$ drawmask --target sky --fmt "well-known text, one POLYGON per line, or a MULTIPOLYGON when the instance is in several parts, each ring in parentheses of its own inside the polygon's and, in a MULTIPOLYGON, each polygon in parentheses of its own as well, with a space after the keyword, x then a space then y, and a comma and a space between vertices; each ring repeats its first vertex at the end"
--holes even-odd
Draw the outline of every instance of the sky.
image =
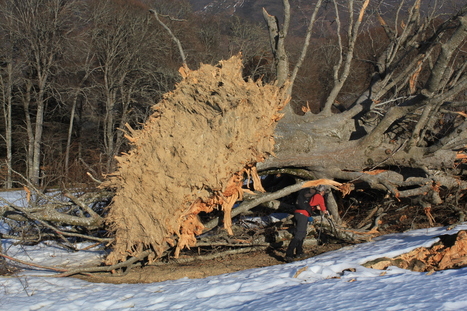
MULTIPOLYGON (((184 278, 177 280, 145 284, 115 284, 93 283, 73 278, 56 278, 52 272, 24 266, 24 270, 13 276, 0 276, 0 310, 164 310, 356 310, 467 310, 467 268, 439 271, 432 274, 415 272, 390 266, 385 272, 362 267, 363 263, 381 257, 394 257, 422 246, 428 247, 438 241, 438 235, 454 234, 460 230, 467 230, 467 222, 450 230, 444 227, 415 230, 397 234, 381 236, 370 242, 346 247, 301 261, 262 268, 253 269, 199 279, 184 278), (355 272, 343 270, 354 268, 355 272)), ((97 264, 102 260, 103 252, 95 249, 71 253, 52 242, 29 246, 14 245, 14 241, 2 240, 3 249, 10 256, 41 265, 75 267, 77 263, 97 264)), ((6 224, 0 224, 0 231, 8 230, 6 224)), ((82 243, 76 246, 81 249, 91 244, 82 243)))

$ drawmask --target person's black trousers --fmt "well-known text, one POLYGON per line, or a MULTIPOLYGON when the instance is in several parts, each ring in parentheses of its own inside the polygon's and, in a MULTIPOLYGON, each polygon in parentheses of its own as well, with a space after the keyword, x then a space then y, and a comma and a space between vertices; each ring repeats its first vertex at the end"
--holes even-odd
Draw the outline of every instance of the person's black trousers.
POLYGON ((307 232, 308 217, 300 213, 294 213, 294 221, 295 225, 293 233, 294 236, 289 245, 286 251, 286 257, 292 258, 299 255, 303 254, 303 245, 307 232))

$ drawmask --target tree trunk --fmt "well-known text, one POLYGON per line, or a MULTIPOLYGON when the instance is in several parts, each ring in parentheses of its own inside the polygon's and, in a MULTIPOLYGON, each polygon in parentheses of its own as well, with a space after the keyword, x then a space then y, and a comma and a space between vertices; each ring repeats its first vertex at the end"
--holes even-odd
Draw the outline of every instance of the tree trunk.
POLYGON ((72 104, 70 115, 70 120, 68 129, 67 140, 66 148, 65 153, 65 175, 68 180, 69 166, 70 151, 71 145, 71 141, 74 124, 77 102, 79 94, 79 90, 78 90, 74 92, 74 96, 72 98, 73 103, 72 104))
POLYGON ((33 175, 33 159, 34 153, 33 155, 34 145, 34 138, 33 127, 29 110, 30 110, 31 95, 32 87, 31 81, 27 80, 26 82, 26 87, 22 97, 23 105, 25 116, 26 129, 27 133, 28 139, 27 145, 25 146, 26 152, 26 168, 27 172, 26 176, 31 179, 33 175))
POLYGON ((115 113, 114 108, 116 104, 116 90, 107 90, 107 95, 105 108, 104 129, 104 142, 105 154, 107 158, 107 162, 106 169, 107 172, 111 172, 113 168, 115 162, 114 158, 115 150, 115 124, 114 115, 115 113))
POLYGON ((7 61, 6 72, 7 77, 5 82, 0 76, 1 81, 2 93, 2 105, 4 117, 5 127, 6 160, 7 172, 6 179, 4 183, 4 188, 8 189, 12 188, 12 98, 13 76, 13 62, 11 58, 7 61))
POLYGON ((41 149, 43 128, 44 114, 44 104, 43 100, 40 100, 37 106, 36 118, 34 135, 33 142, 33 150, 32 175, 29 177, 32 183, 36 185, 39 185, 41 170, 40 171, 41 157, 41 149))

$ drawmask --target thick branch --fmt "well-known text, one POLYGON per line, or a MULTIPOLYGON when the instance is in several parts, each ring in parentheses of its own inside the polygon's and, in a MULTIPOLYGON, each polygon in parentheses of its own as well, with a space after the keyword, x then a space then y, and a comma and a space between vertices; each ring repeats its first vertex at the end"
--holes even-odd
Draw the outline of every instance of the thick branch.
MULTIPOLYGON (((74 275, 79 274, 86 274, 96 272, 108 272, 120 269, 128 269, 132 267, 136 263, 142 260, 154 252, 151 250, 147 250, 142 252, 137 256, 131 257, 127 260, 114 265, 108 266, 91 267, 83 268, 70 269, 66 270, 64 269, 62 273, 50 276, 52 277, 65 277, 74 275)), ((42 267, 46 269, 54 270, 53 268, 49 267, 42 267)), ((48 276, 50 275, 45 275, 48 276)))
POLYGON ((66 269, 53 267, 40 265, 29 262, 24 261, 4 254, 0 253, 0 256, 7 259, 26 265, 38 268, 55 271, 62 272, 68 271, 66 269))
POLYGON ((100 216, 95 212, 86 204, 80 200, 75 196, 68 192, 67 192, 63 194, 77 205, 83 209, 83 211, 87 212, 92 218, 100 218, 100 216))
MULTIPOLYGON (((345 61, 339 65, 334 68, 334 86, 326 101, 325 105, 322 112, 325 115, 330 115, 332 106, 334 103, 344 84, 347 79, 350 72, 352 60, 354 55, 355 46, 358 36, 358 31, 363 19, 363 15, 364 15, 369 3, 369 0, 365 0, 360 10, 358 18, 354 25, 350 25, 349 30, 349 37, 348 41, 347 50, 345 53, 345 61), (339 74, 340 70, 342 72, 339 74)), ((344 52, 341 47, 340 53, 343 54, 344 52)), ((351 9, 351 18, 353 13, 351 9)), ((340 28, 336 31, 340 32, 340 28)))
POLYGON ((467 144, 467 121, 465 121, 462 123, 448 135, 443 137, 435 144, 431 146, 426 148, 426 153, 433 153, 438 150, 447 150, 451 149, 451 150, 463 147, 467 144))
MULTIPOLYGON (((284 188, 278 191, 271 193, 260 194, 251 201, 245 201, 236 208, 232 210, 232 218, 240 214, 244 213, 257 206, 263 203, 281 198, 286 196, 292 193, 296 192, 305 187, 309 187, 316 186, 320 184, 338 186, 342 184, 329 180, 319 179, 321 180, 307 181, 301 182, 284 188)), ((217 224, 218 220, 213 220, 204 225, 208 229, 213 229, 217 224)))
POLYGON ((445 76, 446 72, 449 67, 448 64, 450 61, 454 52, 464 41, 467 35, 467 16, 460 16, 459 19, 460 24, 452 36, 449 41, 441 46, 441 52, 439 55, 434 67, 433 67, 431 76, 426 85, 426 89, 428 93, 435 93, 439 91, 442 87, 441 82, 445 76))
POLYGON ((293 71, 290 79, 291 83, 289 87, 290 87, 291 90, 293 88, 293 84, 296 78, 298 72, 306 56, 311 38, 313 27, 314 26, 319 9, 321 8, 322 0, 318 0, 316 4, 307 29, 305 41, 302 50, 301 54, 293 71))
POLYGON ((90 229, 97 228, 103 223, 103 218, 99 216, 95 217, 80 217, 66 214, 57 211, 55 206, 44 205, 39 208, 30 210, 13 204, 0 197, 0 201, 4 204, 0 209, 0 216, 12 219, 12 220, 23 221, 30 219, 41 221, 47 221, 76 226, 86 227, 90 229))
POLYGON ((420 106, 423 100, 423 96, 416 96, 416 97, 408 101, 408 105, 405 106, 391 107, 387 113, 377 126, 367 135, 364 138, 360 143, 362 148, 373 148, 379 146, 383 137, 384 133, 394 122, 420 106))
POLYGON ((288 58, 285 47, 285 38, 286 38, 290 20, 290 6, 288 0, 283 0, 284 8, 284 27, 282 31, 280 31, 277 17, 268 14, 266 10, 263 7, 263 16, 266 21, 269 33, 271 46, 274 56, 276 67, 276 73, 278 85, 280 88, 286 82, 289 77, 289 65, 288 58))

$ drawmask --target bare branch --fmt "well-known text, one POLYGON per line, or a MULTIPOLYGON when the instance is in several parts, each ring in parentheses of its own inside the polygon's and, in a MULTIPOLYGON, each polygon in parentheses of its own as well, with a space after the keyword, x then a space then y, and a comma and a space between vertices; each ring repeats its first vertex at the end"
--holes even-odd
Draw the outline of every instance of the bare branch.
MULTIPOLYGON (((355 46, 358 36, 359 32, 359 28, 362 22, 364 15, 369 3, 369 0, 365 0, 360 9, 359 15, 357 21, 349 26, 349 36, 347 46, 347 50, 345 51, 345 59, 343 62, 339 62, 334 69, 334 86, 327 98, 326 102, 321 114, 326 115, 331 115, 331 109, 335 101, 350 73, 351 65, 354 55, 355 46)), ((353 17, 353 1, 349 1, 350 9, 350 18, 352 24, 353 17)), ((342 47, 341 46, 340 55, 344 54, 342 47)), ((339 33, 340 29, 337 30, 339 33)))
POLYGON ((61 272, 65 272, 67 271, 66 269, 53 267, 40 265, 29 262, 24 261, 7 255, 2 253, 0 253, 0 256, 7 259, 20 263, 26 265, 43 269, 61 272))
POLYGON ((100 216, 95 212, 86 204, 80 200, 75 196, 69 192, 68 191, 64 193, 65 196, 73 201, 73 202, 79 206, 93 218, 99 218, 100 216))
MULTIPOLYGON (((467 16, 463 16, 459 18, 460 24, 450 39, 446 43, 441 45, 441 52, 439 55, 434 67, 431 71, 430 77, 426 84, 423 94, 428 97, 432 97, 442 89, 443 89, 449 79, 445 76, 448 75, 449 69, 448 63, 450 62, 455 50, 462 44, 467 36, 467 16)), ((427 104, 413 132, 410 140, 406 148, 410 148, 415 145, 419 145, 422 130, 426 128, 432 114, 437 112, 437 111, 442 105, 443 101, 439 101, 435 102, 431 101, 427 101, 427 104)))
POLYGON ((176 43, 179 50, 180 55, 182 59, 183 68, 188 69, 188 67, 186 61, 186 57, 181 44, 180 40, 176 37, 168 26, 160 20, 159 15, 155 9, 150 9, 149 11, 154 14, 154 15, 156 19, 160 24, 164 28, 166 29, 174 41, 176 43))
POLYGON ((319 9, 320 9, 322 4, 322 0, 318 0, 316 4, 315 3, 315 8, 311 16, 307 30, 304 44, 302 48, 301 54, 293 71, 291 75, 290 80, 291 83, 289 87, 291 90, 293 87, 293 85, 296 78, 299 70, 306 56, 308 49, 309 44, 310 42, 313 29, 319 9))

